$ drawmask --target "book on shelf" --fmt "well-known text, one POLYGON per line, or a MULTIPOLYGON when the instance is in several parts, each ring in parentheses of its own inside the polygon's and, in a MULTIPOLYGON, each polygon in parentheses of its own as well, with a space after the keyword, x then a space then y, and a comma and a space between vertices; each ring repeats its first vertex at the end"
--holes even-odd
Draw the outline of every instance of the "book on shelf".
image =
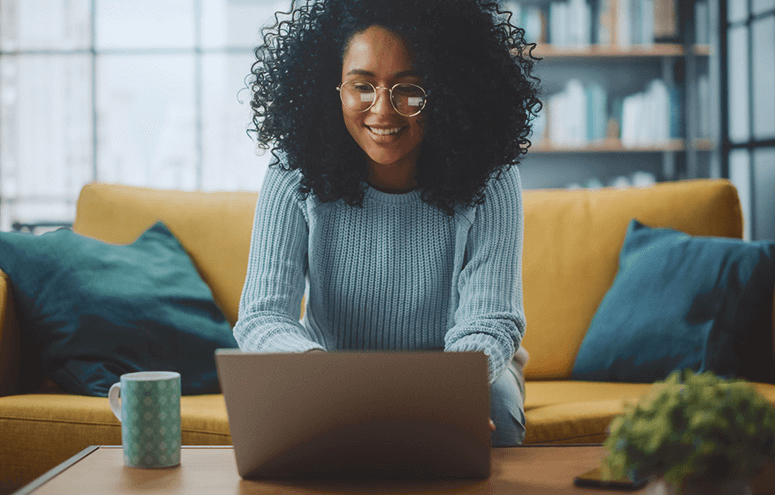
POLYGON ((694 29, 695 35, 694 42, 697 44, 710 44, 710 26, 709 28, 710 18, 707 0, 704 1, 699 1, 694 4, 694 29))
POLYGON ((622 109, 621 138, 624 147, 642 147, 668 141, 671 137, 670 106, 670 99, 668 87, 663 81, 656 79, 651 81, 645 91, 624 97, 622 109))
POLYGON ((564 46, 569 44, 569 35, 567 27, 568 23, 568 4, 564 2, 551 2, 549 8, 549 41, 552 45, 559 46, 564 46))
POLYGON ((624 48, 633 45, 650 45, 654 43, 654 0, 618 0, 616 29, 617 27, 616 45, 624 48))
POLYGON ((703 74, 698 77, 697 84, 698 114, 698 123, 697 136, 702 139, 710 138, 712 133, 710 111, 711 107, 710 92, 710 82, 708 74, 703 74))
POLYGON ((537 145, 543 141, 545 141, 547 132, 546 127, 548 119, 549 108, 547 103, 545 103, 538 115, 532 118, 531 126, 531 130, 529 137, 533 145, 537 145))
POLYGON ((549 113, 548 120, 548 133, 545 137, 555 145, 564 146, 582 146, 590 142, 590 133, 589 118, 591 102, 588 93, 581 82, 576 79, 571 79, 567 82, 564 90, 549 97, 548 102, 549 113))
POLYGON ((638 0, 616 0, 618 4, 617 6, 616 29, 616 45, 625 48, 631 44, 631 24, 630 20, 632 12, 631 11, 632 2, 638 0))
POLYGON ((604 88, 600 84, 592 83, 584 89, 586 90, 588 129, 588 140, 593 142, 598 141, 606 139, 608 119, 607 110, 608 105, 607 100, 607 94, 604 88))
POLYGON ((568 0, 568 17, 567 21, 568 41, 568 45, 579 46, 585 46, 592 43, 592 29, 591 22, 592 18, 590 5, 584 0, 568 0))
POLYGON ((587 105, 585 89, 581 81, 574 79, 570 79, 566 86, 564 103, 566 112, 561 119, 554 119, 562 123, 563 144, 576 145, 583 145, 589 141, 588 137, 587 118, 587 105))
POLYGON ((683 130, 684 124, 683 120, 684 114, 683 110, 684 92, 682 87, 674 85, 670 85, 669 90, 670 126, 670 139, 678 139, 683 137, 683 130))
POLYGON ((599 0, 597 6, 596 13, 595 34, 595 43, 603 45, 615 44, 616 40, 615 36, 616 32, 616 0, 599 0))
POLYGON ((591 6, 584 0, 569 0, 565 2, 550 2, 549 7, 549 40, 551 44, 559 46, 585 46, 592 43, 591 6))
POLYGON ((640 43, 643 45, 653 45, 655 40, 654 33, 654 0, 644 0, 641 4, 641 18, 640 43))
POLYGON ((677 38, 679 34, 677 13, 676 8, 676 0, 654 0, 654 37, 661 40, 673 40, 677 38))
POLYGON ((547 22, 545 12, 538 7, 532 6, 524 9, 522 18, 524 28, 526 33, 525 37, 528 42, 535 43, 542 43, 546 42, 547 22))

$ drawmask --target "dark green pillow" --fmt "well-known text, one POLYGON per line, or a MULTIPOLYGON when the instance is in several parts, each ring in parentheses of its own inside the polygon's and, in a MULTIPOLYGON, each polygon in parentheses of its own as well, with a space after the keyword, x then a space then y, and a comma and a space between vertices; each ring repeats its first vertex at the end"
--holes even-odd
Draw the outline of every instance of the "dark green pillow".
POLYGON ((575 360, 571 378, 581 380, 633 382, 651 382, 664 379, 672 370, 690 368, 696 372, 711 371, 723 376, 734 376, 756 381, 775 382, 772 351, 772 310, 775 279, 775 242, 748 242, 727 238, 691 236, 671 229, 652 229, 632 219, 621 251, 617 276, 595 314, 575 360))
POLYGON ((181 375, 182 394, 219 393, 219 388, 214 360, 215 348, 237 347, 229 324, 215 303, 211 292, 181 245, 163 223, 159 222, 145 232, 133 243, 125 246, 109 244, 62 229, 38 236, 20 233, 0 233, 0 267, 9 277, 21 320, 23 342, 35 352, 44 375, 69 393, 106 397, 109 387, 124 373, 149 370, 178 371, 181 375))

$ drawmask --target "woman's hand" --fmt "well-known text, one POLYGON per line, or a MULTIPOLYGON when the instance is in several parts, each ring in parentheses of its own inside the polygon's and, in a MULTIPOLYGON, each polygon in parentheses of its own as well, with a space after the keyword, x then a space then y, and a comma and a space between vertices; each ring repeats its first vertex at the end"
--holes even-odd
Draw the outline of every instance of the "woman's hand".
POLYGON ((495 431, 496 429, 496 427, 492 419, 489 419, 489 426, 491 431, 495 431))

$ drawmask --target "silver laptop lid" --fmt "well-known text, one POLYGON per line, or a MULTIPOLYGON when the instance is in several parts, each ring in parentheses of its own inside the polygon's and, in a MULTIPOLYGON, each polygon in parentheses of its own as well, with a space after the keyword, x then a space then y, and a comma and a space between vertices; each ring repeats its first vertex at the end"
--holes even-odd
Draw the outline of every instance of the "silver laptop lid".
POLYGON ((482 352, 353 352, 261 354, 230 349, 216 351, 217 369, 226 404, 239 474, 244 478, 482 478, 490 475, 491 434, 488 426, 489 398, 487 358, 482 352))

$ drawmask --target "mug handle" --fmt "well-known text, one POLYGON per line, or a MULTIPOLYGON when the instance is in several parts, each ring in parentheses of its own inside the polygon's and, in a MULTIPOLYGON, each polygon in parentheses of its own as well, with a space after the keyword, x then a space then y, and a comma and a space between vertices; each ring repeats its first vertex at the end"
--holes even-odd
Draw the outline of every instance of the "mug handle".
POLYGON ((120 390, 121 384, 118 382, 113 384, 109 390, 108 398, 111 409, 114 414, 121 423, 122 420, 121 414, 120 395, 120 390))

